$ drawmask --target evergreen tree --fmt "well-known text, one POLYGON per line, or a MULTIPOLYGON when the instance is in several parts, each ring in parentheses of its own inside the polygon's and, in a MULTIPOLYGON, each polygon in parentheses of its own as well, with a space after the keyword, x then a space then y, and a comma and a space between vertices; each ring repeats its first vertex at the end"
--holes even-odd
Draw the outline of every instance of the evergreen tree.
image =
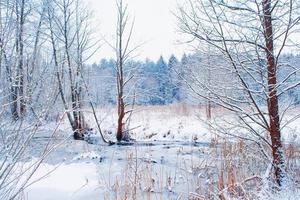
POLYGON ((179 80, 177 74, 173 71, 178 69, 175 69, 178 67, 179 63, 178 59, 172 54, 170 58, 169 59, 168 65, 169 73, 169 77, 168 75, 169 81, 168 85, 169 87, 169 103, 171 103, 175 101, 180 101, 180 93, 181 83, 179 80))
POLYGON ((156 95, 154 98, 154 103, 157 104, 163 105, 167 103, 168 101, 168 67, 162 56, 161 55, 158 61, 157 61, 155 69, 156 69, 157 80, 158 86, 158 90, 156 95))

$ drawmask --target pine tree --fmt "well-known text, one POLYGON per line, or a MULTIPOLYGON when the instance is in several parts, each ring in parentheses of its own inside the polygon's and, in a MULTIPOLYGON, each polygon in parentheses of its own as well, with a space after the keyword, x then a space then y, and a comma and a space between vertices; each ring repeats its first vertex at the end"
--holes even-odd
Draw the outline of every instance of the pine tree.
POLYGON ((158 104, 164 105, 165 104, 169 101, 168 96, 168 67, 162 56, 161 55, 157 63, 156 64, 156 70, 158 85, 158 90, 156 102, 158 104))
POLYGON ((169 75, 169 93, 171 102, 169 103, 173 103, 175 101, 179 101, 181 100, 180 93, 181 83, 178 78, 178 76, 174 76, 177 74, 173 72, 175 71, 179 64, 179 63, 178 59, 172 54, 170 58, 169 59, 168 65, 169 75))

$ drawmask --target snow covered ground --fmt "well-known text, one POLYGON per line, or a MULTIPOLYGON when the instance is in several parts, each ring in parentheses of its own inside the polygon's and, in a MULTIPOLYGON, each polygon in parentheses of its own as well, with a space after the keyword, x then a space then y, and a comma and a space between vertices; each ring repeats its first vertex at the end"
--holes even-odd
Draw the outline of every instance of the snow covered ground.
MULTIPOLYGON (((137 145, 131 146, 108 146, 102 143, 90 144, 84 141, 75 141, 70 137, 72 133, 66 119, 59 127, 55 142, 60 144, 41 166, 30 181, 38 181, 25 190, 25 199, 32 200, 72 200, 87 199, 91 200, 98 199, 121 199, 130 198, 136 194, 137 199, 187 199, 192 192, 203 190, 210 184, 210 177, 215 177, 218 172, 215 162, 209 158, 212 150, 209 145, 214 135, 209 134, 206 124, 199 119, 205 117, 198 114, 204 111, 196 106, 179 105, 167 107, 156 106, 138 107, 132 118, 130 126, 132 137, 141 142, 137 145), (48 176, 38 180, 46 174, 48 176)), ((101 126, 107 138, 114 139, 116 116, 114 108, 97 109, 98 116, 101 120, 101 126)), ((53 121, 42 128, 32 144, 30 153, 32 157, 38 157, 36 149, 42 149, 48 140, 50 130, 56 126, 53 121)), ((298 119, 284 129, 283 136, 286 142, 299 140, 300 133, 300 120, 298 119)), ((86 117, 90 126, 97 130, 91 112, 86 117)), ((289 195, 285 194, 285 199, 299 199, 297 195, 289 195)), ((267 199, 268 193, 263 193, 261 199, 267 199)), ((282 199, 282 196, 276 196, 272 199, 282 199)), ((300 193, 297 189, 293 192, 300 193)))
POLYGON ((97 170, 95 164, 88 163, 82 162, 83 163, 63 164, 59 166, 46 164, 43 164, 35 176, 37 178, 43 176, 53 169, 56 169, 49 176, 44 178, 40 181, 32 185, 26 192, 26 199, 32 200, 36 200, 71 199, 99 199, 101 193, 96 189, 99 188, 97 170))
MULTIPOLYGON (((205 107, 201 106, 190 105, 183 103, 166 106, 137 106, 134 113, 133 113, 129 128, 133 138, 140 140, 154 141, 156 140, 160 141, 164 140, 169 141, 187 141, 191 142, 195 141, 206 142, 210 142, 212 138, 217 137, 209 131, 209 127, 206 120, 205 107)), ((300 108, 296 108, 286 113, 283 123, 290 121, 289 125, 283 127, 282 136, 283 140, 288 143, 291 142, 296 142, 300 143, 300 118, 291 121, 292 118, 300 114, 300 108)), ((117 117, 116 107, 110 107, 106 108, 102 108, 98 109, 97 114, 101 121, 101 127, 113 140, 115 136, 117 117)), ((231 118, 235 120, 230 113, 218 108, 212 109, 213 115, 222 121, 224 117, 227 121, 231 118)), ((96 127, 94 119, 90 112, 87 116, 87 121, 92 127, 96 127)))
POLYGON ((63 150, 66 148, 61 146, 50 156, 47 162, 42 165, 32 180, 38 179, 54 169, 53 172, 41 180, 29 187, 26 191, 26 198, 30 200, 74 199, 75 200, 84 199, 123 199, 122 196, 126 194, 132 196, 132 186, 136 177, 138 199, 154 199, 158 198, 167 199, 176 199, 180 196, 187 198, 189 191, 195 191, 195 185, 190 184, 197 180, 198 174, 194 173, 193 169, 201 165, 207 144, 188 145, 183 143, 175 142, 162 142, 154 144, 148 143, 144 143, 137 146, 114 146, 108 147, 88 144, 83 141, 73 141, 69 140, 67 148, 71 147, 75 150, 71 153, 63 150), (58 157, 60 156, 62 163, 55 158, 57 164, 53 164, 53 157, 58 157), (116 198, 116 194, 121 196, 116 198))
MULTIPOLYGON (((136 106, 128 128, 133 138, 139 141, 187 141, 191 142, 195 141, 206 142, 210 142, 215 136, 209 131, 209 127, 206 121, 205 108, 200 106, 194 106, 182 103, 180 104, 175 104, 167 106, 136 106)), ((102 130, 108 139, 115 140, 115 136, 117 119, 117 112, 115 107, 111 107, 106 107, 97 109, 97 116, 100 121, 102 130)), ((284 126, 282 133, 283 140, 286 142, 300 142, 300 119, 296 119, 291 121, 288 126, 284 126)), ((62 123, 59 127, 59 134, 70 135, 72 131, 68 123, 66 116, 64 114, 64 119, 62 123)), ((91 110, 86 110, 85 119, 90 127, 92 127, 96 133, 97 131, 97 126, 92 113, 91 110)), ((212 113, 219 118, 224 118, 227 120, 231 118, 231 114, 226 113, 224 110, 215 108, 212 113)), ((283 122, 290 120, 296 115, 298 115, 300 108, 290 111, 286 116, 283 122)), ((56 127, 55 122, 47 124, 46 130, 56 127)))

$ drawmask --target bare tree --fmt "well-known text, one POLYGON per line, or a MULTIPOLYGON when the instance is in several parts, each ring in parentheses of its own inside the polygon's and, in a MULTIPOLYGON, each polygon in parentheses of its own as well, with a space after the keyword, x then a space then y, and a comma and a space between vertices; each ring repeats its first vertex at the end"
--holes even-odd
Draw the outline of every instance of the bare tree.
POLYGON ((91 44, 91 32, 89 28, 89 13, 86 9, 80 8, 79 10, 79 0, 72 1, 70 0, 57 0, 50 3, 49 1, 48 18, 48 22, 50 34, 50 38, 53 52, 54 65, 56 69, 56 77, 57 77, 60 95, 63 102, 64 108, 67 112, 68 119, 74 132, 75 139, 82 139, 84 134, 88 128, 82 112, 82 106, 84 95, 82 75, 84 72, 84 63, 91 55, 87 53, 96 45, 91 44), (64 73, 65 69, 67 72, 69 91, 64 91, 64 73), (67 100, 67 95, 69 94, 71 98, 70 105, 67 100))
MULTIPOLYGON (((210 93, 210 98, 203 94, 198 92, 192 84, 190 88, 199 96, 207 99, 217 105, 227 109, 233 113, 238 119, 235 124, 235 127, 242 127, 254 136, 254 141, 260 141, 266 143, 269 147, 272 153, 272 163, 274 171, 275 181, 280 188, 284 183, 286 175, 281 137, 282 129, 287 125, 283 123, 284 114, 290 106, 286 108, 282 107, 282 111, 279 110, 280 104, 279 99, 289 90, 293 90, 300 84, 299 80, 292 83, 288 81, 292 75, 299 73, 299 68, 289 65, 291 73, 278 80, 278 70, 282 68, 281 54, 288 46, 295 44, 292 38, 300 19, 297 11, 299 8, 298 2, 293 0, 279 1, 264 0, 260 1, 240 1, 232 2, 228 1, 206 0, 188 0, 185 6, 180 6, 178 17, 180 29, 197 41, 210 45, 223 55, 223 59, 227 64, 220 66, 219 69, 225 72, 232 77, 231 84, 218 85, 219 88, 215 88, 198 79, 196 85, 210 93), (264 132, 268 132, 268 137, 264 137, 264 132)), ((249 135, 243 138, 250 138, 249 135)))
POLYGON ((126 111, 126 108, 129 104, 125 102, 126 97, 125 90, 128 84, 133 79, 134 75, 131 73, 127 73, 125 68, 128 60, 133 51, 138 47, 130 49, 130 44, 133 31, 134 23, 132 22, 130 27, 129 20, 130 18, 128 14, 128 6, 123 4, 123 0, 117 0, 117 19, 116 42, 116 46, 114 47, 116 54, 116 65, 117 97, 117 110, 118 114, 117 125, 117 132, 116 137, 118 141, 127 140, 129 136, 128 133, 125 129, 125 121, 126 123, 125 115, 131 113, 131 111, 126 111), (129 24, 129 29, 128 34, 125 33, 129 24))
POLYGON ((27 61, 26 79, 27 83, 26 91, 27 99, 26 103, 29 108, 34 112, 33 107, 33 94, 35 90, 37 85, 35 76, 38 76, 37 72, 39 67, 40 63, 42 63, 45 58, 41 59, 37 59, 42 55, 40 45, 45 41, 42 37, 43 35, 43 31, 42 29, 45 22, 46 14, 46 9, 48 5, 46 0, 43 0, 39 2, 34 6, 37 11, 37 21, 33 21, 38 23, 37 24, 36 26, 34 23, 33 37, 31 41, 32 41, 33 45, 30 55, 27 61))
POLYGON ((39 65, 37 58, 40 54, 39 45, 43 40, 40 39, 41 29, 43 23, 44 13, 43 11, 45 6, 44 1, 23 1, 19 0, 11 1, 2 0, 1 3, 1 61, 1 65, 4 66, 6 82, 2 83, 10 88, 7 96, 7 100, 10 104, 11 113, 14 120, 24 118, 28 110, 33 110, 32 105, 32 97, 34 90, 39 85, 38 80, 33 78, 33 76, 37 71, 41 71, 46 68, 39 65), (37 22, 38 26, 35 26, 37 16, 39 16, 37 22))
POLYGON ((24 86, 24 35, 25 13, 25 1, 23 0, 16 0, 15 6, 16 22, 16 43, 15 45, 17 65, 16 72, 15 86, 13 94, 13 115, 15 119, 20 119, 18 118, 23 117, 26 111, 25 101, 24 86))
POLYGON ((1 61, 3 57, 4 62, 3 62, 6 67, 6 73, 7 79, 10 84, 11 90, 10 94, 11 104, 11 112, 14 119, 17 120, 24 116, 26 110, 25 105, 24 82, 24 72, 25 74, 24 65, 24 30, 26 14, 25 7, 28 5, 23 1, 16 0, 12 2, 1 2, 2 5, 1 10, 1 25, 3 29, 1 37, 1 61), (2 12, 5 12, 6 16, 2 16, 2 12), (9 51, 8 48, 11 48, 15 51, 9 51), (5 33, 4 31, 10 31, 9 33, 5 33), (14 37, 11 33, 15 33, 14 37))
MULTIPOLYGON (((28 100, 28 96, 32 96, 33 92, 44 90, 43 85, 39 84, 39 78, 44 78, 44 82, 48 82, 43 74, 37 74, 42 77, 36 78, 31 76, 35 70, 42 71, 46 70, 46 66, 38 64, 48 59, 39 57, 40 62, 36 62, 38 56, 39 36, 41 32, 43 13, 40 13, 40 17, 37 21, 35 17, 37 13, 34 11, 33 6, 38 11, 43 9, 43 1, 17 0, 12 1, 8 0, 0 0, 0 24, 1 28, 0 33, 0 72, 1 81, 0 88, 0 154, 0 199, 20 199, 24 190, 29 186, 32 177, 46 157, 53 149, 53 144, 51 138, 41 151, 35 149, 36 152, 41 154, 35 160, 29 163, 28 155, 30 148, 34 142, 34 138, 39 132, 39 127, 47 112, 50 110, 54 97, 50 95, 43 99, 43 103, 35 113, 35 117, 32 121, 26 113, 29 107, 28 100), (13 116, 13 121, 8 117, 7 113, 13 116), (30 27, 31 23, 33 24, 37 23, 40 25, 30 27), (31 41, 37 41, 32 44, 31 41), (36 63, 31 65, 32 61, 36 63)), ((56 89, 48 86, 47 93, 50 94, 56 89)), ((56 133, 57 129, 52 131, 52 137, 56 133)))

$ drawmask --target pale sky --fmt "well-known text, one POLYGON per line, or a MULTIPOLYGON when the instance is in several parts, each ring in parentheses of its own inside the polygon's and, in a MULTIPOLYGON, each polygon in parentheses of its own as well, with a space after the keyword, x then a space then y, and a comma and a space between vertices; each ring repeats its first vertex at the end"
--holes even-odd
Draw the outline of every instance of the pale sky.
MULTIPOLYGON (((184 45, 179 45, 177 41, 181 35, 177 32, 176 19, 171 12, 176 9, 177 1, 179 0, 124 0, 124 3, 127 3, 131 18, 135 18, 135 25, 132 43, 134 45, 140 44, 145 42, 142 47, 135 53, 139 55, 135 58, 141 60, 148 58, 155 60, 157 60, 161 54, 167 60, 172 53, 181 58, 182 54, 188 50, 184 45)), ((115 0, 86 0, 90 9, 94 11, 94 19, 96 22, 97 33, 100 39, 102 34, 108 42, 114 43, 113 37, 115 32, 116 16, 116 4, 115 0)), ((89 62, 99 62, 101 58, 109 58, 114 57, 113 51, 109 45, 104 45, 91 59, 89 62)))

